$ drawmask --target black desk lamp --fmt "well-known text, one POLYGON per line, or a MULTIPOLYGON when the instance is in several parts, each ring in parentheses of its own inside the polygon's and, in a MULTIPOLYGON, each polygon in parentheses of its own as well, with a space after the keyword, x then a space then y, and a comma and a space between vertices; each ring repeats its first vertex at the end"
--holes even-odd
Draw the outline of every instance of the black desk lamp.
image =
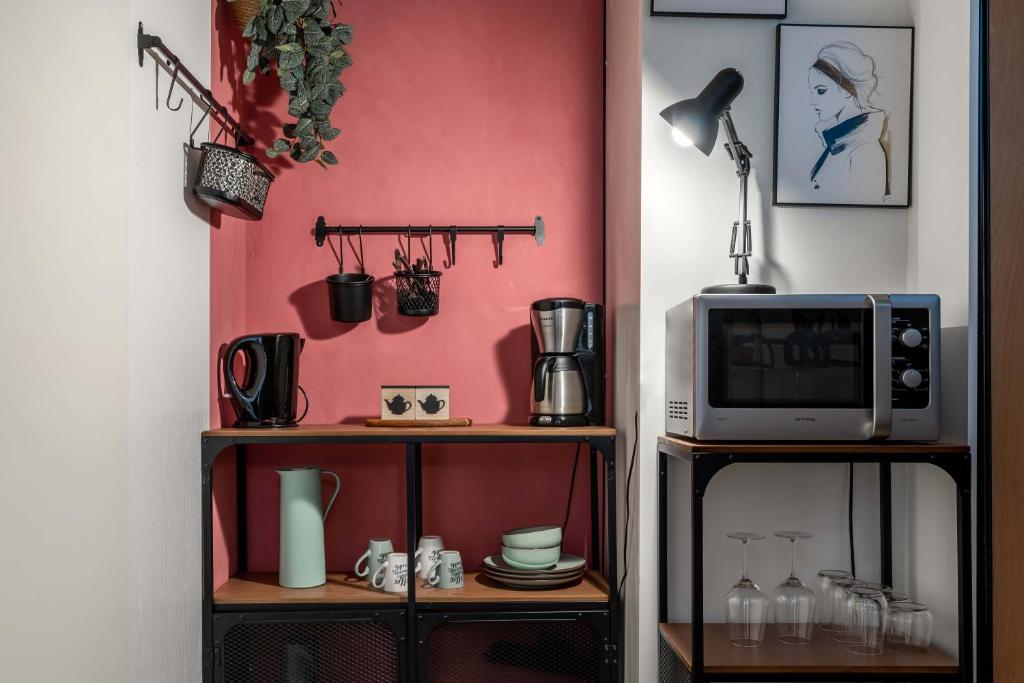
POLYGON ((748 148, 739 140, 730 112, 730 106, 742 90, 745 80, 737 70, 729 68, 719 72, 695 99, 683 100, 663 110, 660 115, 673 127, 673 139, 682 146, 694 146, 709 157, 714 148, 719 132, 719 120, 723 123, 728 140, 724 147, 735 163, 740 181, 740 220, 733 223, 730 256, 734 261, 734 270, 739 284, 720 285, 703 288, 702 293, 771 294, 777 291, 771 285, 748 284, 749 260, 752 252, 751 225, 748 217, 748 180, 752 155, 748 148), (742 241, 737 251, 737 240, 742 225, 742 241))

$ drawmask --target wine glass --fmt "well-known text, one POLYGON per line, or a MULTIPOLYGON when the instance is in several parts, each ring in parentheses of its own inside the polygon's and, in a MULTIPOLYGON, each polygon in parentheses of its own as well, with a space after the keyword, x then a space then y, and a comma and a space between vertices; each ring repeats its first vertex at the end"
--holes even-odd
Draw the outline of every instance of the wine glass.
POLYGON ((748 532, 732 532, 727 534, 728 538, 741 541, 743 548, 743 572, 741 578, 724 597, 730 642, 736 647, 760 647, 763 643, 770 603, 768 598, 748 576, 747 557, 747 547, 750 542, 765 539, 764 535, 748 532))
POLYGON ((793 645, 805 645, 810 643, 813 632, 816 598, 814 592, 803 583, 797 575, 795 567, 795 554, 797 541, 813 538, 813 534, 800 531, 777 531, 774 536, 786 539, 790 542, 791 552, 791 573, 775 590, 775 620, 778 640, 783 643, 793 645))
POLYGON ((853 632, 852 615, 849 609, 849 603, 850 591, 854 588, 861 586, 864 582, 852 577, 833 580, 829 598, 832 621, 832 637, 835 641, 845 643, 858 642, 857 635, 853 632))
POLYGON ((854 638, 847 641, 847 651, 860 655, 879 655, 884 652, 888 604, 882 592, 874 588, 862 587, 854 587, 849 590, 848 609, 851 616, 851 628, 849 635, 854 638))
POLYGON ((833 581, 840 579, 853 579, 851 572, 843 570, 826 570, 818 571, 817 580, 817 613, 816 617, 819 628, 825 631, 832 631, 836 628, 833 623, 831 591, 833 586, 833 581))
POLYGON ((888 623, 886 630, 886 640, 894 649, 915 652, 926 652, 930 646, 932 637, 933 617, 926 605, 907 601, 891 604, 888 623))

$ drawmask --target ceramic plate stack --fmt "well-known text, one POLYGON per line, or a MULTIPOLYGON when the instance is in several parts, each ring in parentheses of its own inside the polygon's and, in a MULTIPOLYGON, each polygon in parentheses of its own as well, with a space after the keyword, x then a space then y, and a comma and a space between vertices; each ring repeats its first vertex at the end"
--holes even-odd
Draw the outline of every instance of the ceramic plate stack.
POLYGON ((578 581, 586 571, 585 558, 561 552, 562 530, 560 526, 539 526, 507 531, 502 538, 502 553, 484 558, 484 574, 494 580, 509 586, 520 588, 552 588, 578 581))

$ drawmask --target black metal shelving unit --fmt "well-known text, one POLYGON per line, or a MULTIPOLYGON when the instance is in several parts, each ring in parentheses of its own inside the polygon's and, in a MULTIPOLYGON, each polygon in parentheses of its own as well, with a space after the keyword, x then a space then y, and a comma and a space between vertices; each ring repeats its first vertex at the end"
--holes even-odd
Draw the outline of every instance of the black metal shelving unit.
POLYGON ((666 436, 658 439, 659 493, 659 676, 660 683, 702 683, 706 681, 783 682, 897 682, 906 683, 973 682, 971 468, 970 448, 964 445, 940 443, 706 443, 666 436), (772 464, 785 463, 832 463, 875 464, 879 466, 880 500, 881 575, 884 583, 892 584, 892 513, 891 464, 928 464, 943 470, 955 483, 957 499, 958 626, 958 659, 939 652, 888 658, 860 657, 860 662, 841 661, 841 648, 829 648, 830 639, 813 640, 811 646, 789 647, 781 656, 767 656, 758 649, 729 648, 723 631, 703 621, 704 498, 710 481, 724 469, 738 463, 772 464), (690 502, 692 624, 669 624, 668 546, 671 541, 668 528, 669 465, 688 467, 691 485, 690 502), (819 657, 806 656, 819 647, 819 657))
POLYGON ((473 671, 486 666, 515 666, 517 681, 529 681, 532 672, 546 682, 552 675, 601 683, 618 682, 618 608, 616 556, 615 431, 608 427, 542 428, 484 424, 465 428, 391 429, 332 424, 274 430, 218 429, 202 434, 202 566, 203 683, 258 683, 284 680, 425 681, 477 680, 473 671), (283 589, 247 603, 245 596, 219 602, 213 578, 213 476, 215 459, 226 450, 235 450, 239 575, 246 573, 246 468, 249 446, 391 444, 404 449, 407 499, 406 548, 414 548, 422 532, 422 462, 425 448, 433 444, 479 444, 485 443, 554 444, 582 445, 589 448, 592 551, 585 597, 571 588, 554 589, 536 597, 514 590, 495 588, 476 593, 473 599, 450 600, 435 589, 417 594, 417 581, 411 581, 404 599, 363 589, 367 601, 350 597, 342 602, 320 601, 283 589))

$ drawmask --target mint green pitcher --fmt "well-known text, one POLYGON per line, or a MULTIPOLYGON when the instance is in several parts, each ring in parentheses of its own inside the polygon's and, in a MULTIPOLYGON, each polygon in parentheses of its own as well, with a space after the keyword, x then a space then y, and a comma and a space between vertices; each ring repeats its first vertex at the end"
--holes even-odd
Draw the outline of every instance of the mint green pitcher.
POLYGON ((280 479, 280 541, 279 582, 281 586, 291 588, 305 588, 318 586, 326 583, 326 571, 324 537, 324 523, 340 490, 340 478, 334 472, 324 471, 317 467, 277 468, 280 479), (335 489, 324 511, 321 506, 322 495, 321 480, 325 474, 335 479, 335 489))

